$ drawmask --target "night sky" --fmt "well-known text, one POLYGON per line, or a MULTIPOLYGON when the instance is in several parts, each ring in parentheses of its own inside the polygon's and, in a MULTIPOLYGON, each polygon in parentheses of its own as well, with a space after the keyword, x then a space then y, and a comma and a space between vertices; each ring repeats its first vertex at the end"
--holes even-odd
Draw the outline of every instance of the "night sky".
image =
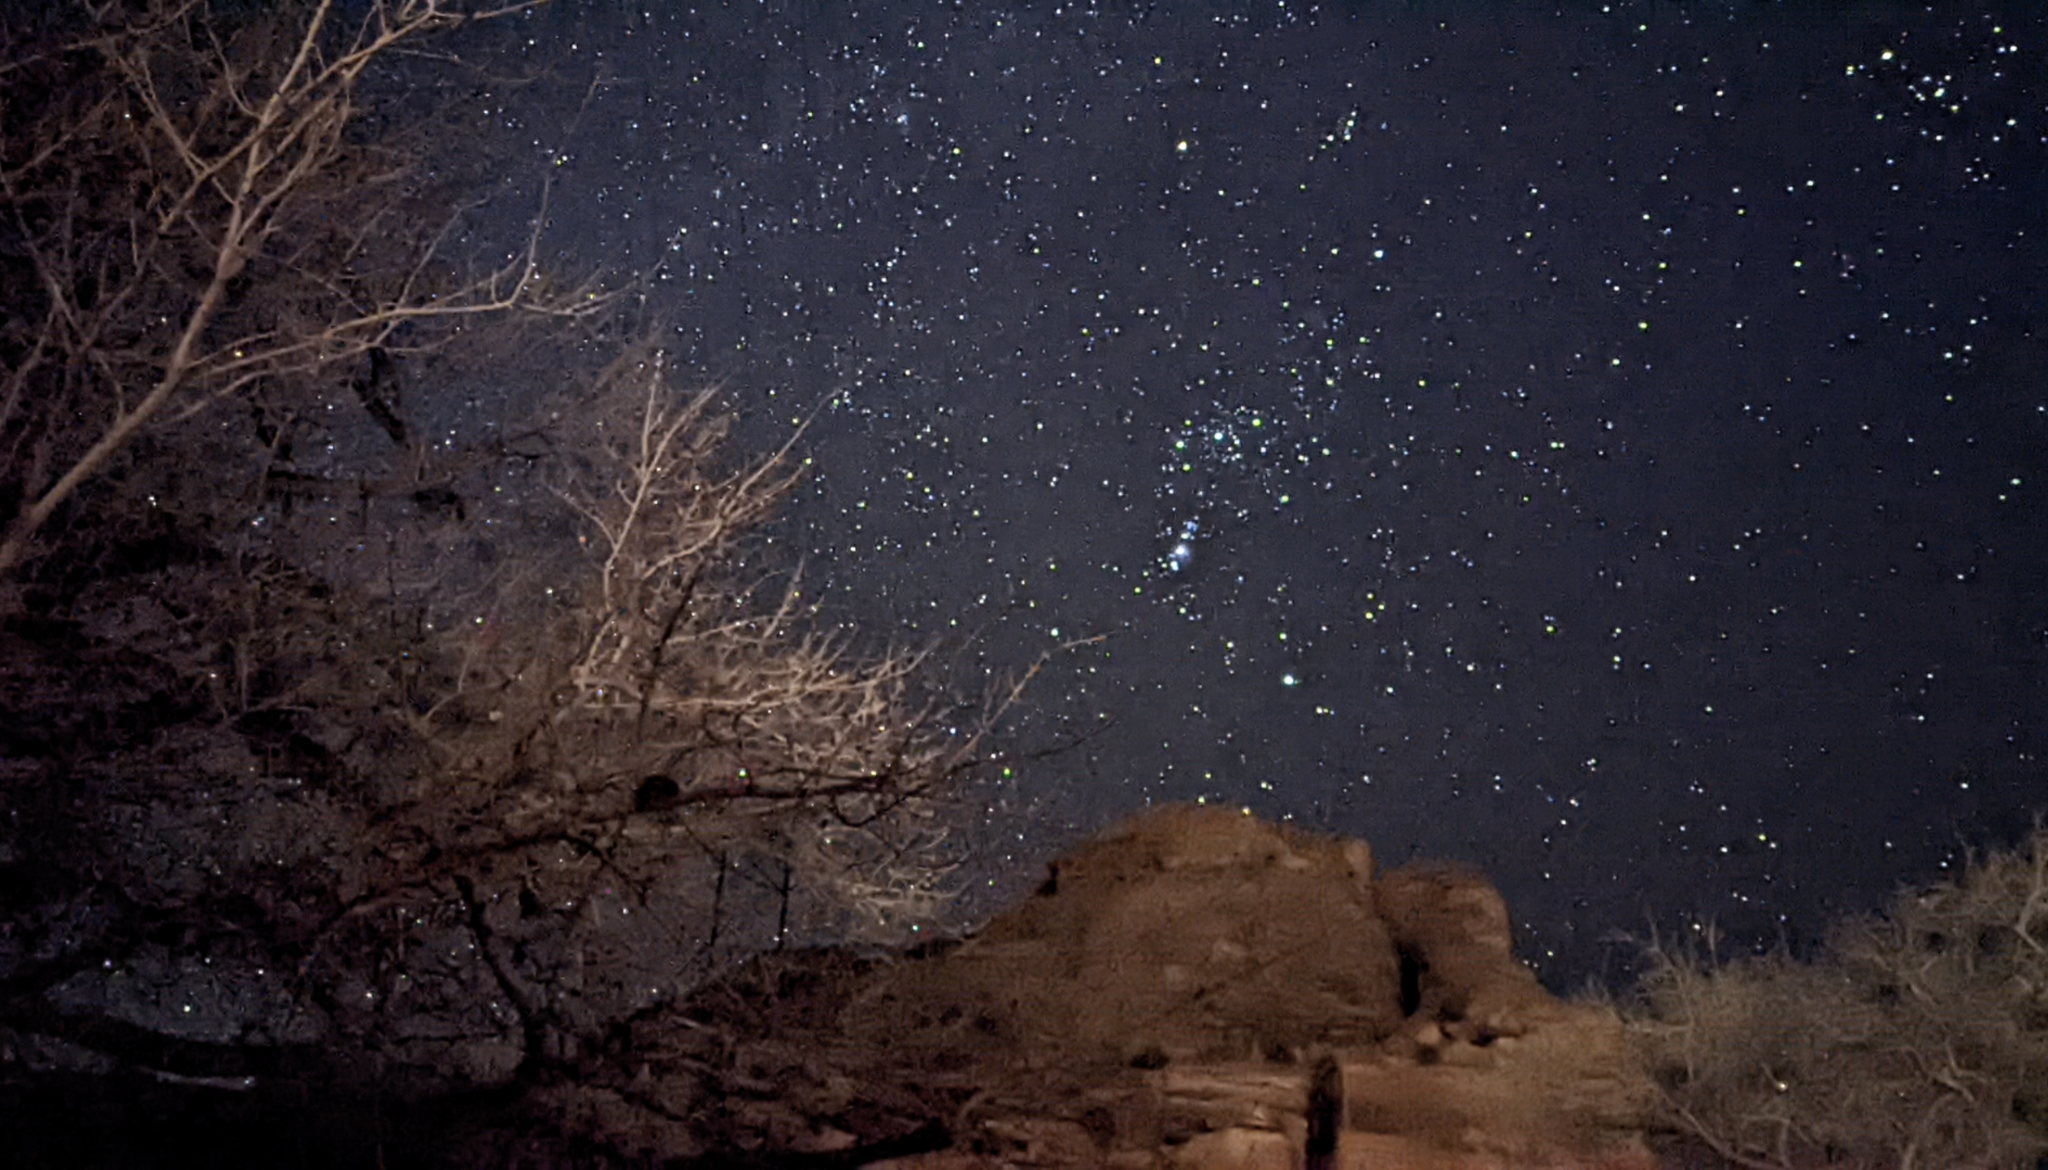
POLYGON ((998 889, 1027 887, 1059 845, 1149 801, 1204 799, 1370 839, 1386 862, 1437 856, 1481 864, 1507 893, 1526 955, 1558 986, 1626 964, 1612 932, 1709 916, 1739 945, 1810 942, 1834 918, 1953 869, 1967 846, 2013 842, 2048 804, 2041 757, 2048 744, 2048 78, 2048 25, 2033 6, 1375 5, 556 4, 521 19, 516 57, 550 84, 478 90, 472 126, 522 173, 553 168, 549 237, 563 266, 645 271, 683 369, 727 386, 758 441, 829 401, 805 439, 817 471, 781 536, 834 617, 877 639, 942 639, 966 670, 1016 671, 1066 641, 1107 635, 1049 660, 1011 741, 1025 750, 1074 745, 979 789, 998 889))

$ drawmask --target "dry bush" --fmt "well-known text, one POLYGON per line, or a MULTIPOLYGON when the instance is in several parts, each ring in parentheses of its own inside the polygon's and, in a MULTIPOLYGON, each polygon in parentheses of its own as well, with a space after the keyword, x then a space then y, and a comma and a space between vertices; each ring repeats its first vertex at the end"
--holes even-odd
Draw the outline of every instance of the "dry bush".
POLYGON ((2025 850, 1979 858, 1959 883, 1899 896, 1884 916, 1842 925, 1810 965, 1780 955, 1716 964, 1709 956, 1655 945, 1632 1026, 1664 1088, 1667 1120, 1742 1165, 1775 1168, 1823 1165, 1983 1168, 2030 1166, 2048 1149, 2048 844, 2048 831, 2036 831, 2025 850))
MULTIPOLYGON (((590 289, 546 291, 534 248, 472 273, 443 248, 463 210, 398 134, 364 129, 357 95, 370 72, 433 33, 527 6, 388 0, 340 7, 331 1, 221 11, 201 0, 149 0, 140 3, 76 4, 0 29, 0 329, 0 578, 14 573, 38 552, 38 535, 76 495, 149 432, 235 399, 318 385, 369 353, 426 347, 450 323, 519 309, 572 318, 601 308, 590 289)), ((395 428, 388 404, 366 398, 364 408, 395 428)), ((277 401, 273 414, 305 408, 277 401)))

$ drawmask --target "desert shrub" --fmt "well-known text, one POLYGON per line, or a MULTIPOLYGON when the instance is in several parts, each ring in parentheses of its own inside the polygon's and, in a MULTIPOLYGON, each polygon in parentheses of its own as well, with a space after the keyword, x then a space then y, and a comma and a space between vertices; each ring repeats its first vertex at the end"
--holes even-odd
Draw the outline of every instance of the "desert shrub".
POLYGON ((1741 1165, 1772 1168, 1822 1164, 1912 1167, 2030 1167, 2048 1148, 2048 830, 2037 830, 2024 849, 1979 857, 1959 882, 1898 896, 1885 914, 1839 924, 1812 963, 1779 954, 1717 963, 1711 947, 1654 944, 1630 1023, 1661 1089, 1667 1124, 1696 1136, 1741 1165))

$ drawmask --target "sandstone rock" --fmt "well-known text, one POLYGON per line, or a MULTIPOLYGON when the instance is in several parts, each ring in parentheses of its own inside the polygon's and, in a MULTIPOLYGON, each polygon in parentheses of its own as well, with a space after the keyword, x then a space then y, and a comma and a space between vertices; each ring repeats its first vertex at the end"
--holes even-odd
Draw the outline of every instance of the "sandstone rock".
MULTIPOLYGON (((1556 1000, 1512 954, 1507 906, 1480 873, 1432 863, 1377 873, 1369 845, 1261 822, 1231 810, 1182 806, 1148 812, 1081 844, 1056 863, 1042 890, 957 945, 891 961, 764 956, 757 971, 640 1022, 621 1056, 638 1064, 606 1109, 642 1100, 662 1118, 637 1130, 649 1156, 732 1149, 765 1163, 805 1153, 910 1170, 1022 1167, 1525 1170, 1652 1170, 1641 1132, 1651 1091, 1611 1010, 1556 1000), (949 1149, 880 1161, 939 1140, 949 1149)), ((615 1114, 592 1110, 593 1129, 618 1130, 615 1114)))
POLYGON ((1113 1063, 1238 1059, 1291 1053, 1316 1043, 1373 1043, 1400 1024, 1400 970, 1395 948, 1374 905, 1370 848, 1269 825, 1232 811, 1188 806, 1157 810, 1083 843, 1057 863, 1039 894, 995 918, 977 937, 935 962, 902 966, 886 978, 869 1010, 891 1019, 906 1008, 922 1016, 961 1021, 1008 1040, 1022 1056, 1113 1063))
POLYGON ((1177 1170, 1298 1170, 1301 1160, 1297 1146, 1284 1135, 1273 1131, 1247 1128, 1229 1128, 1200 1135, 1165 1153, 1165 1164, 1177 1170))
POLYGON ((950 954, 889 970, 846 1018, 854 1031, 905 1046, 957 1044, 972 1053, 989 1095, 962 1115, 956 1137, 1007 1165, 1444 1167, 1448 1170, 1560 1166, 1654 1167, 1640 1140, 1650 1090, 1611 1011, 1555 999, 1512 954, 1507 906, 1477 871, 1427 863, 1376 874, 1367 843, 1316 836, 1218 808, 1174 807, 1147 813, 1084 843, 1058 862, 1043 889, 950 954), (1003 1140, 1021 1116, 1072 1121, 1093 1138, 1093 1151, 1003 1140))

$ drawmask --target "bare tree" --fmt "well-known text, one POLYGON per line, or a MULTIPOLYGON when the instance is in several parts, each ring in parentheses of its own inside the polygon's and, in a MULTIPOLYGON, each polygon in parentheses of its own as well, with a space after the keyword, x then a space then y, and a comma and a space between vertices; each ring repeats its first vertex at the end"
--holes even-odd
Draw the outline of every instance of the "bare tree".
POLYGON ((484 272, 463 276, 443 247, 457 210, 438 202, 411 159, 358 133, 358 92, 368 73, 434 33, 530 7, 524 2, 464 7, 446 0, 376 0, 346 15, 330 0, 223 18, 202 0, 154 0, 140 5, 84 4, 9 41, 0 70, 0 259, 10 268, 7 323, 0 331, 0 506, 0 578, 35 554, 38 534, 73 496, 148 430, 172 416, 190 416, 265 381, 305 380, 368 353, 426 344, 433 326, 517 309, 573 317, 602 308, 591 288, 543 292, 533 236, 523 252, 484 272), (36 37, 62 36, 59 48, 39 49, 36 37))
MULTIPOLYGON (((156 1027, 195 978, 241 987, 205 1043, 149 1041, 114 1053, 178 1075, 294 1076, 284 1051, 317 1041, 324 1055, 470 1082, 576 1073, 614 1029, 758 951, 849 940, 897 943, 948 923, 958 780, 990 756, 989 734, 1031 676, 961 696, 932 685, 928 648, 863 653, 821 628, 797 570, 778 571, 768 523, 803 473, 798 427, 769 455, 735 463, 721 449, 729 424, 713 393, 676 394, 657 350, 632 349, 547 423, 547 455, 506 457, 528 477, 474 461, 456 486, 474 506, 462 519, 421 512, 402 498, 377 499, 377 527, 511 534, 486 573, 468 571, 473 542, 395 541, 375 551, 387 569, 342 587, 276 557, 160 574, 80 600, 76 613, 158 611, 123 628, 124 679, 158 671, 162 690, 212 696, 190 718, 131 745, 114 744, 31 788, 63 788, 60 831, 39 831, 39 851, 123 909, 91 911, 104 930, 79 934, 64 913, 20 935, 34 959, 0 964, 0 1022, 90 1046, 97 1034, 83 1008, 133 995, 143 972, 165 989, 114 1013, 156 1027)), ((24 663, 46 690, 55 674, 24 663)), ((311 511, 302 526, 333 530, 311 511)))
MULTIPOLYGON (((866 658, 818 625, 798 567, 782 575, 755 561, 760 531, 801 478, 800 426, 770 455, 729 467, 720 450, 729 426, 711 391, 677 395, 658 350, 639 347, 614 362, 549 432, 564 452, 546 489, 578 523, 574 560, 526 553, 544 571, 503 573, 458 600, 443 577, 415 566, 405 577, 432 582, 444 634, 422 642, 394 686, 408 732, 433 753, 434 778, 391 823, 477 825, 467 845, 442 848, 442 866, 458 868, 478 856, 576 840, 593 844, 613 874, 649 888, 672 870, 675 856, 770 851, 852 920, 873 925, 931 920, 943 892, 945 834, 932 815, 959 776, 981 760, 990 728, 1021 691, 1024 680, 965 698, 936 694, 929 685, 930 650, 901 649, 866 658)), ((416 889, 433 875, 405 870, 377 884, 416 889)))
POLYGON ((624 312, 591 286, 559 290, 542 273, 538 217, 519 246, 473 268, 457 253, 466 198, 431 124, 412 138, 371 74, 459 22, 517 11, 518 4, 459 10, 443 0, 322 1, 220 13, 199 0, 64 9, 40 28, 0 27, 0 628, 0 1088, 43 1074, 119 1073, 207 1092, 364 1090, 575 1078, 603 1061, 616 1036, 753 954, 823 942, 901 942, 948 920, 968 813, 953 798, 1030 677, 941 686, 932 647, 864 649, 823 620, 772 521, 804 474, 800 423, 757 459, 728 453, 732 402, 716 392, 679 392, 660 347, 607 339, 624 312), (429 412, 515 342, 555 396, 514 395, 460 443, 423 441, 429 412), (147 528, 172 546, 84 558, 147 528), (425 382, 425 407, 396 388, 425 382))

